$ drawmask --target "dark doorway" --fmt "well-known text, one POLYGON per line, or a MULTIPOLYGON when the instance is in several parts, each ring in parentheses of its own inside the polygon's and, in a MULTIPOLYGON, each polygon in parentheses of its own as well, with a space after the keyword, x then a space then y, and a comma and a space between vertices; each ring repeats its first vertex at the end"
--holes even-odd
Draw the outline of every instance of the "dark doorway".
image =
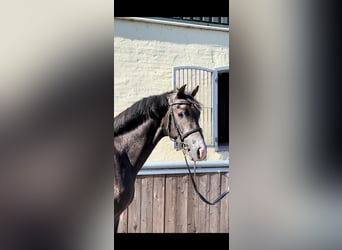
POLYGON ((229 72, 219 72, 218 75, 218 145, 221 146, 228 146, 229 144, 229 72))

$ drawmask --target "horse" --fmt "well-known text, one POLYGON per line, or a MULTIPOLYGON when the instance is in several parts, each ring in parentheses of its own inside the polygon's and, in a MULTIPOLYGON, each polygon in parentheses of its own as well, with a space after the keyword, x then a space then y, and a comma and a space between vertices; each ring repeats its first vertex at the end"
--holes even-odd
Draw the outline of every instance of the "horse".
POLYGON ((131 106, 119 114, 114 119, 114 232, 117 233, 120 216, 125 209, 129 206, 133 199, 134 195, 134 185, 137 174, 159 141, 165 136, 169 136, 171 140, 174 140, 178 146, 185 149, 192 161, 201 161, 206 158, 207 148, 201 128, 198 121, 200 116, 201 108, 201 104, 194 98, 199 89, 199 85, 190 92, 185 91, 186 84, 181 87, 173 91, 166 92, 162 94, 146 97, 136 102, 131 106))

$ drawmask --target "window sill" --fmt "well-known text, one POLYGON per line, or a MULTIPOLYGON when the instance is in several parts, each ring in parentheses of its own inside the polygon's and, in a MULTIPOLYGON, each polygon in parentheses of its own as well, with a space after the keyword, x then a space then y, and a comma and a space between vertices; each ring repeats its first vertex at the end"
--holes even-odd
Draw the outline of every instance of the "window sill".
POLYGON ((223 145, 216 147, 215 150, 216 152, 229 151, 229 145, 223 145))

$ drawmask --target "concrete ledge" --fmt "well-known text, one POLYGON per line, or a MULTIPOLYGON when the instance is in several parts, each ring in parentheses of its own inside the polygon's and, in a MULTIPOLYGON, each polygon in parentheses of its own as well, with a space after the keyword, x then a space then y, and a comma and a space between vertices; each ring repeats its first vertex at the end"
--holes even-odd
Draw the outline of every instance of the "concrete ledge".
POLYGON ((152 23, 156 24, 167 25, 182 27, 193 28, 209 30, 227 32, 229 32, 229 28, 218 27, 206 25, 195 24, 189 23, 185 23, 174 21, 169 21, 153 19, 148 18, 132 17, 114 17, 114 19, 124 20, 140 22, 152 23))
MULTIPOLYGON (((139 171, 138 175, 149 175, 170 174, 187 174, 188 172, 187 167, 185 161, 180 162, 146 162, 142 169, 139 171)), ((202 161, 196 163, 196 173, 212 173, 229 172, 229 161, 217 160, 215 161, 202 161)), ((193 171, 194 165, 192 161, 189 161, 189 165, 192 173, 193 171)))

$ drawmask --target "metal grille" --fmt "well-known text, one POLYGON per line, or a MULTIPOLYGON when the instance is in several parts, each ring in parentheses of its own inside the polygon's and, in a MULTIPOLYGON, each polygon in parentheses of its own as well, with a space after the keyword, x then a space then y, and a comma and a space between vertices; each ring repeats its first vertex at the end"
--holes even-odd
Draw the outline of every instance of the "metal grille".
POLYGON ((173 79, 174 89, 180 87, 185 84, 187 84, 187 90, 190 91, 194 89, 199 84, 199 90, 195 98, 202 104, 202 110, 200 118, 199 123, 203 130, 203 135, 207 145, 209 146, 213 146, 213 130, 212 126, 213 114, 212 86, 213 88, 212 81, 213 71, 209 69, 201 67, 195 67, 184 66, 180 67, 175 67, 173 71, 173 79))
POLYGON ((199 22, 209 24, 216 24, 227 25, 229 24, 228 20, 228 17, 170 17, 170 19, 173 19, 186 21, 199 22))

